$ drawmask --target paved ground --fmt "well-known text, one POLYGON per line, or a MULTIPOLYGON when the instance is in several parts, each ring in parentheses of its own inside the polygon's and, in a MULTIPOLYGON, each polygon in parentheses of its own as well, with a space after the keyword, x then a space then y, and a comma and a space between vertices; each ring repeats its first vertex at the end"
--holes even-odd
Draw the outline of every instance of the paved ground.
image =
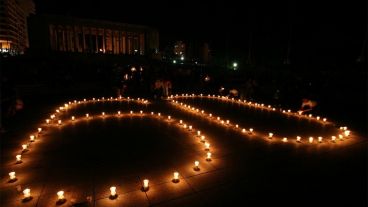
POLYGON ((257 111, 234 104, 213 100, 191 99, 180 100, 222 117, 228 117, 232 122, 248 128, 253 127, 256 132, 273 130, 277 136, 272 140, 256 135, 250 136, 190 112, 185 111, 166 101, 158 101, 145 105, 130 101, 83 104, 79 107, 70 109, 59 118, 63 120, 63 126, 45 126, 44 121, 60 104, 59 100, 68 100, 61 97, 54 100, 40 100, 29 103, 24 111, 7 128, 1 139, 1 164, 0 206, 185 206, 263 206, 267 205, 288 206, 366 206, 367 180, 366 162, 367 140, 364 133, 354 131, 351 138, 335 144, 329 142, 309 144, 305 141, 300 144, 290 141, 286 143, 279 141, 280 137, 311 136, 326 136, 339 132, 336 128, 262 111, 257 111), (31 133, 41 125, 44 131, 22 156, 23 163, 15 165, 15 155, 21 153, 21 145, 27 142, 31 133), (208 162, 205 158, 206 154, 203 143, 195 135, 198 129, 211 144, 212 161, 208 162), (33 199, 27 202, 22 202, 22 191, 30 187, 33 199), (56 191, 65 190, 66 203, 57 203, 56 191), (109 198, 109 186, 117 186, 118 197, 113 200, 109 198), (141 192, 142 179, 150 179, 150 187, 148 192, 141 192), (181 119, 189 125, 193 125, 194 129, 190 132, 177 122, 181 119), (9 183, 9 171, 15 171, 18 178, 16 182, 9 183), (180 172, 180 183, 172 183, 173 171, 180 172), (194 160, 200 161, 200 171, 193 171, 194 160), (88 120, 84 117, 87 112, 93 117, 88 120), (73 122, 69 120, 73 114, 78 120, 73 122), (119 118, 116 114, 119 109, 122 114, 119 118), (105 117, 100 116, 102 112, 106 113, 105 117), (166 119, 168 115, 172 116, 171 120, 166 119), (130 116, 130 110, 136 112, 130 116), (140 115, 140 109, 146 114, 140 115), (161 112, 161 116, 157 117, 157 112, 161 112), (151 111, 156 112, 153 117, 151 111))

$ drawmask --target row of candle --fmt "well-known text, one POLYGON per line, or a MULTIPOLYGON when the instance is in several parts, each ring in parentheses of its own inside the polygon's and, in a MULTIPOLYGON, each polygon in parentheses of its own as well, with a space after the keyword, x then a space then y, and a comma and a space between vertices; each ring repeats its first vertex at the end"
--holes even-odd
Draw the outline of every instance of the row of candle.
POLYGON ((289 109, 287 110, 279 108, 274 107, 270 105, 267 105, 263 103, 258 103, 250 101, 239 99, 230 98, 226 96, 215 95, 211 95, 209 94, 206 96, 202 94, 198 95, 193 94, 189 95, 188 94, 184 94, 178 95, 177 93, 174 97, 174 94, 169 97, 170 99, 185 98, 199 98, 197 97, 203 98, 207 98, 216 99, 222 101, 229 101, 241 104, 244 106, 250 107, 254 107, 256 109, 266 110, 270 111, 281 112, 281 113, 289 116, 293 116, 299 118, 303 118, 316 121, 321 124, 334 124, 331 122, 327 121, 327 118, 323 118, 319 116, 314 116, 311 114, 303 114, 303 111, 293 112, 289 109))
MULTIPOLYGON (((201 132, 202 131, 197 131, 197 136, 201 138, 201 142, 204 142, 206 152, 207 150, 205 161, 211 161, 212 154, 210 151, 210 144, 204 141, 205 137, 201 132)), ((27 201, 32 199, 30 187, 23 190, 23 201, 27 201)), ((139 113, 135 113, 132 111, 129 112, 129 114, 123 114, 119 111, 115 114, 111 114, 111 116, 115 115, 119 116, 124 115, 128 116, 133 115, 148 115, 141 110, 139 113)), ((192 125, 188 125, 183 122, 183 120, 180 120, 178 125, 185 129, 187 129, 192 132, 193 130, 192 125)), ((114 186, 110 187, 110 198, 113 199, 117 197, 116 187, 114 186)), ((58 198, 58 202, 65 202, 64 191, 58 191, 57 194, 58 198)), ((143 180, 142 191, 148 191, 149 187, 149 182, 148 178, 143 180)), ((16 174, 14 171, 9 173, 9 182, 15 182, 17 179, 16 174)), ((42 130, 42 128, 37 129, 38 135, 30 135, 30 142, 34 142, 36 137, 38 137, 42 130)), ((179 172, 175 172, 172 180, 174 183, 178 183, 180 179, 179 178, 179 172)), ((199 165, 199 161, 195 160, 193 170, 198 171, 200 170, 199 165)), ((28 150, 28 144, 22 144, 22 154, 28 150)), ((17 163, 22 163, 21 155, 16 155, 17 163)), ((66 121, 65 123, 69 123, 78 120, 72 115, 70 122, 66 121)), ((172 122, 173 121, 172 117, 168 114, 167 120, 172 122)), ((104 117, 110 116, 103 112, 102 111, 101 116, 104 117)), ((160 112, 155 117, 160 119, 162 116, 160 112)), ((62 121, 58 119, 57 125, 61 125, 62 121)), ((52 119, 56 119, 56 115, 51 115, 52 119)), ((87 114, 86 115, 87 118, 94 118, 87 114)), ((51 121, 46 120, 47 125, 49 125, 51 121)), ((149 113, 153 116, 156 114, 153 112, 149 113)))
MULTIPOLYGON (((234 127, 234 129, 240 129, 239 125, 237 124, 231 124, 231 121, 227 119, 226 121, 221 119, 218 115, 216 119, 212 118, 215 116, 212 113, 206 114, 204 110, 197 108, 194 107, 188 104, 184 104, 183 102, 179 102, 173 98, 170 102, 182 109, 203 117, 205 117, 209 120, 228 127, 234 127)), ((340 131, 342 132, 337 135, 332 135, 330 139, 332 143, 336 143, 336 138, 338 137, 340 141, 344 140, 344 138, 348 138, 350 136, 351 132, 346 128, 348 127, 340 127, 340 131)), ((242 127, 241 132, 243 133, 247 133, 250 135, 254 135, 255 133, 254 129, 249 127, 249 131, 242 127)), ((268 135, 262 135, 270 139, 275 138, 274 133, 269 131, 268 135)), ((308 141, 310 143, 314 143, 314 139, 315 140, 313 136, 309 136, 308 141)), ((323 141, 323 137, 321 136, 317 136, 318 143, 322 143, 323 141)), ((297 135, 296 140, 297 143, 301 143, 301 137, 297 135)), ((280 140, 283 142, 288 142, 288 137, 284 137, 280 140)), ((267 133, 262 133, 265 134, 267 133)))

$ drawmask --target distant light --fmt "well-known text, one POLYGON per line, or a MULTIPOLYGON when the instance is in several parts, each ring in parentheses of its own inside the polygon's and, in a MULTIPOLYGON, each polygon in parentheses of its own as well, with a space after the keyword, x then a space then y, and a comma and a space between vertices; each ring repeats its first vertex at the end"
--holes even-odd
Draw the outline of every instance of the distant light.
POLYGON ((173 63, 176 64, 176 60, 173 60, 173 63))
POLYGON ((180 60, 181 59, 183 62, 184 60, 184 56, 181 56, 180 60))
POLYGON ((131 69, 132 72, 136 71, 136 69, 137 68, 133 67, 131 69))

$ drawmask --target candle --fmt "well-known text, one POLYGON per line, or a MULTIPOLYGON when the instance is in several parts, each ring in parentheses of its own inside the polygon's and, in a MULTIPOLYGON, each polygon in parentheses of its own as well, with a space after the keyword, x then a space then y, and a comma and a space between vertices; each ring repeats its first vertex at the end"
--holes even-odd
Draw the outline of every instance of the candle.
POLYGON ((144 111, 140 110, 140 114, 143 114, 143 112, 144 111))
POLYGON ((273 133, 269 133, 269 139, 272 139, 273 135, 273 133))
POLYGON ((16 155, 16 159, 17 163, 21 163, 22 162, 21 157, 21 155, 16 155))
POLYGON ((87 112, 86 117, 87 118, 89 118, 89 114, 87 112))
POLYGON ((301 137, 299 136, 297 136, 297 142, 301 142, 301 137))
POLYGON ((49 118, 54 119, 55 117, 55 115, 53 114, 49 116, 51 117, 49 118))
POLYGON ((202 110, 201 113, 204 114, 204 110, 202 110))
POLYGON ((318 142, 321 143, 323 138, 321 136, 319 137, 318 138, 318 142))
POLYGON ((151 112, 151 115, 154 115, 154 112, 151 112))
POLYGON ((30 141, 33 142, 35 141, 35 136, 34 135, 30 135, 30 141))
POLYGON ((183 127, 186 128, 187 128, 187 125, 185 123, 183 127))
POLYGON ((22 150, 25 151, 27 150, 28 145, 27 144, 23 144, 22 146, 22 150))
POLYGON ((224 121, 222 119, 221 124, 224 124, 224 121))
POLYGON ((57 109, 56 112, 57 113, 61 112, 57 109))
POLYGON ((345 130, 347 131, 344 131, 344 134, 347 138, 350 134, 350 131, 349 130, 345 130))
POLYGON ((204 146, 205 144, 205 150, 207 150, 208 151, 210 147, 210 143, 206 142, 205 142, 204 146))
POLYGON ((24 190, 23 191, 23 195, 25 200, 32 198, 31 197, 30 189, 28 188, 24 190))
POLYGON ((343 139, 343 135, 341 134, 338 135, 340 140, 341 142, 343 139))
POLYGON ((228 120, 225 122, 228 124, 231 122, 228 120))
POLYGON ((168 116, 169 121, 171 118, 171 116, 168 116))
POLYGON ((57 193, 58 199, 59 201, 63 201, 65 199, 64 195, 64 191, 58 191, 57 193))
POLYGON ((212 113, 210 113, 209 116, 212 117, 212 113))
POLYGON ((245 127, 244 129, 243 127, 242 132, 245 133, 246 131, 245 127))
POLYGON ((10 172, 9 175, 10 181, 12 181, 16 180, 16 177, 15 172, 10 172))
POLYGON ((249 131, 251 133, 253 133, 253 128, 250 128, 249 131))
POLYGON ((328 120, 325 118, 323 118, 323 122, 326 122, 328 120))
POLYGON ((309 143, 313 143, 313 139, 315 139, 313 137, 309 137, 309 143))
POLYGON ((58 120, 58 124, 61 125, 62 121, 60 120, 58 120))
POLYGON ((312 116, 312 114, 309 114, 310 119, 312 116))
POLYGON ((158 116, 161 116, 161 113, 158 113, 158 116))
POLYGON ((72 119, 73 122, 75 119, 75 117, 73 115, 71 119, 72 119))
POLYGON ((178 122, 181 124, 184 122, 181 120, 178 122))
POLYGON ((118 115, 121 115, 121 111, 118 111, 118 115))
POLYGON ((320 117, 318 116, 315 118, 318 120, 320 120, 320 117))
POLYGON ((207 152, 207 156, 206 159, 207 161, 211 161, 211 154, 212 156, 211 152, 207 152))
POLYGON ((331 139, 332 142, 335 142, 336 140, 336 136, 332 136, 331 139))
POLYGON ((190 132, 192 129, 192 125, 190 125, 189 128, 190 132))
POLYGON ((115 186, 111 186, 113 187, 110 187, 110 198, 112 199, 117 197, 116 187, 115 186))
POLYGON ((205 142, 205 136, 203 134, 201 137, 201 142, 205 142))
POLYGON ((237 124, 234 126, 237 128, 240 126, 237 124))
POLYGON ((105 112, 102 112, 102 116, 105 116, 105 112))
POLYGON ((200 170, 199 169, 199 161, 195 161, 194 164, 195 164, 194 169, 196 171, 200 170))
POLYGON ((38 128, 38 133, 41 133, 42 129, 43 128, 38 128))
POLYGON ((283 142, 287 142, 288 141, 286 137, 285 136, 282 140, 283 142))
POLYGON ((200 136, 201 132, 201 131, 198 130, 197 132, 197 136, 200 136))
POLYGON ((148 191, 149 187, 149 180, 148 179, 144 179, 143 182, 143 189, 144 191, 148 191))
POLYGON ((220 117, 217 117, 217 120, 220 120, 220 117))
POLYGON ((130 111, 130 114, 133 114, 133 111, 130 111))
POLYGON ((174 175, 173 180, 174 184, 175 183, 179 182, 179 173, 178 172, 174 172, 173 175, 174 175))
POLYGON ((48 119, 46 119, 46 124, 49 124, 50 122, 50 120, 48 119))

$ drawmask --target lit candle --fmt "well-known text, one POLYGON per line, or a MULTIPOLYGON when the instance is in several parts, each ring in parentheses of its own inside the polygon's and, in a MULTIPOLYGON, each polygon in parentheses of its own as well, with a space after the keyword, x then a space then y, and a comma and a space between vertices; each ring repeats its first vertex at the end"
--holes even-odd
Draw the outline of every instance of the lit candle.
POLYGON ((251 133, 253 133, 253 128, 250 128, 249 131, 251 133))
POLYGON ((243 127, 242 132, 245 133, 246 131, 245 127, 244 129, 243 127))
POLYGON ((209 116, 212 117, 212 113, 210 113, 209 116))
POLYGON ((177 183, 175 182, 179 182, 179 173, 177 172, 172 173, 174 174, 173 181, 173 182, 177 183))
POLYGON ((16 177, 15 172, 10 172, 9 175, 10 181, 12 181, 16 180, 16 177))
POLYGON ((197 136, 200 136, 201 135, 201 131, 198 130, 197 132, 197 136))
POLYGON ((16 155, 16 159, 17 163, 18 163, 22 162, 21 157, 21 155, 16 155))
POLYGON ((171 116, 168 116, 169 121, 171 118, 171 116))
POLYGON ((53 114, 49 116, 51 117, 49 118, 54 119, 55 117, 55 115, 53 114))
POLYGON ((301 137, 299 136, 297 136, 297 142, 301 142, 301 137))
POLYGON ((50 120, 48 119, 46 119, 46 124, 49 124, 50 122, 50 120))
POLYGON ((211 143, 205 142, 204 146, 205 144, 205 150, 209 150, 210 146, 210 144, 211 143))
POLYGON ((349 130, 345 130, 347 131, 344 131, 344 134, 347 138, 350 134, 350 131, 349 130))
POLYGON ((30 135, 30 141, 33 142, 35 141, 35 136, 34 135, 30 135))
POLYGON ((343 139, 343 135, 341 134, 338 135, 340 140, 341 142, 343 139))
POLYGON ((61 112, 57 109, 56 112, 57 113, 61 112))
POLYGON ((23 193, 24 199, 30 199, 31 197, 30 189, 28 188, 24 190, 23 189, 23 193))
POLYGON ((105 112, 102 112, 102 116, 105 116, 105 112))
POLYGON ((212 156, 211 152, 207 152, 207 156, 206 159, 207 161, 211 161, 211 154, 212 156))
POLYGON ((273 135, 273 133, 269 133, 269 138, 272 139, 273 135))
POLYGON ((38 133, 41 133, 42 129, 43 128, 38 128, 38 133))
POLYGON ((190 125, 189 128, 190 132, 192 129, 192 125, 190 125))
POLYGON ((335 142, 336 140, 336 136, 332 136, 331 139, 332 142, 335 142))
POLYGON ((318 120, 320 120, 320 117, 318 116, 315 118, 318 120))
POLYGON ((154 115, 154 112, 151 112, 151 115, 154 115))
POLYGON ((116 197, 117 195, 116 191, 116 187, 115 186, 111 186, 113 187, 110 187, 110 193, 111 197, 116 197))
POLYGON ((161 113, 158 113, 158 116, 161 116, 161 113))
POLYGON ((87 118, 89 118, 89 114, 87 112, 86 117, 87 118))
POLYGON ((313 137, 309 137, 309 143, 313 143, 313 139, 315 139, 313 137))
POLYGON ((319 137, 318 138, 318 142, 321 143, 323 138, 321 136, 319 137))
POLYGON ((328 120, 325 118, 323 118, 323 122, 326 122, 328 120))
POLYGON ((220 120, 220 117, 217 117, 217 120, 220 120))
POLYGON ((71 119, 72 119, 73 122, 75 119, 75 117, 73 115, 71 119))
POLYGON ((312 116, 312 114, 309 114, 310 119, 312 116))
POLYGON ((58 124, 61 125, 62 121, 60 120, 58 120, 58 124))
POLYGON ((234 126, 237 128, 240 126, 237 124, 234 126))
POLYGON ((289 113, 292 111, 289 109, 288 112, 289 113))
POLYGON ((225 122, 228 124, 231 122, 228 120, 225 122))
POLYGON ((121 115, 121 111, 118 111, 118 115, 121 115))
POLYGON ((178 122, 181 124, 183 124, 183 121, 181 120, 178 122))
POLYGON ((130 114, 133 114, 133 111, 130 111, 130 114))
POLYGON ((149 189, 149 180, 148 179, 144 179, 143 182, 143 190, 146 191, 149 189))
POLYGON ((143 114, 143 112, 144 111, 140 110, 140 114, 143 114))
POLYGON ((23 144, 22 146, 22 150, 25 151, 27 150, 28 145, 27 144, 23 144))
POLYGON ((198 171, 199 169, 199 161, 195 161, 194 164, 195 164, 194 169, 194 170, 198 171))
POLYGON ((204 110, 202 110, 201 113, 204 114, 204 110))
POLYGON ((221 124, 224 124, 224 121, 222 119, 221 124))
POLYGON ((203 134, 201 137, 201 142, 205 142, 205 136, 203 134))
POLYGON ((298 114, 301 115, 302 115, 303 111, 298 111, 298 114))
POLYGON ((187 128, 187 125, 185 123, 183 127, 186 128, 187 128))
POLYGON ((59 201, 63 201, 65 199, 64 195, 64 191, 58 191, 57 193, 58 199, 59 201))
POLYGON ((286 137, 285 136, 282 140, 283 142, 287 142, 288 141, 286 137))

